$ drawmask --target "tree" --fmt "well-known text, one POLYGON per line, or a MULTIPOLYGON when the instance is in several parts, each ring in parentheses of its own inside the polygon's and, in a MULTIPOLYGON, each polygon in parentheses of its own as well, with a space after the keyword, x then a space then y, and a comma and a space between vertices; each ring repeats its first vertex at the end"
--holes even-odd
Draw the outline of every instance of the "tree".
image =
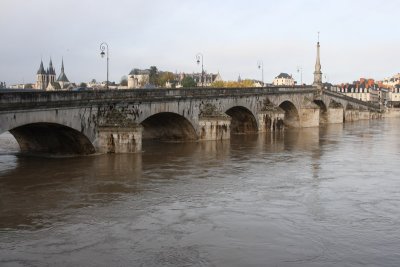
POLYGON ((222 81, 216 81, 212 83, 211 86, 213 87, 220 88, 225 87, 225 83, 222 81))
POLYGON ((121 77, 120 85, 123 86, 127 86, 128 85, 128 81, 127 76, 125 76, 125 75, 121 77))
POLYGON ((33 89, 33 85, 31 84, 25 84, 24 89, 33 89))
POLYGON ((92 84, 96 84, 97 83, 96 79, 92 79, 91 82, 92 84))
POLYGON ((184 88, 191 87, 196 87, 196 83, 194 79, 193 78, 189 76, 185 76, 182 80, 181 83, 182 87, 186 87, 184 88))
POLYGON ((80 87, 86 88, 87 86, 87 84, 83 82, 81 82, 80 85, 80 87))
POLYGON ((246 79, 241 82, 241 87, 252 87, 254 86, 254 82, 252 80, 246 79))
POLYGON ((229 81, 225 83, 225 86, 228 88, 235 88, 239 87, 239 82, 235 81, 229 81))
POLYGON ((162 72, 159 78, 159 85, 163 87, 165 86, 167 82, 174 83, 175 79, 175 75, 171 72, 162 72))
POLYGON ((246 80, 236 81, 225 81, 227 82, 220 81, 214 82, 212 85, 212 87, 216 87, 235 88, 243 88, 252 87, 254 86, 254 82, 253 81, 249 79, 244 79, 246 80))
POLYGON ((153 85, 159 85, 159 75, 158 70, 156 66, 151 66, 149 70, 149 83, 153 85))

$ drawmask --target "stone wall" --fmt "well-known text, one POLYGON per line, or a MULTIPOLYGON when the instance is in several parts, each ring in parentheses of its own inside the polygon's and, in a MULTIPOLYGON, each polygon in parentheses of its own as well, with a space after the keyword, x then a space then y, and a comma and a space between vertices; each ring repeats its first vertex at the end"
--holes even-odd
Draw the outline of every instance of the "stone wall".
POLYGON ((258 122, 259 120, 258 131, 261 132, 269 132, 282 131, 284 128, 284 119, 285 113, 282 109, 278 108, 276 110, 262 111, 258 113, 258 122))
POLYGON ((315 127, 319 126, 319 114, 320 116, 319 108, 315 107, 317 108, 303 108, 299 110, 300 123, 300 127, 305 127, 303 128, 311 127, 315 127))
POLYGON ((372 119, 380 116, 372 116, 376 113, 368 111, 352 110, 352 109, 350 110, 346 110, 345 113, 345 122, 351 122, 361 120, 367 120, 372 119))
POLYGON ((142 134, 143 128, 139 125, 135 127, 98 127, 98 137, 95 143, 97 152, 102 153, 132 153, 141 152, 142 148, 142 134))
POLYGON ((343 108, 328 108, 327 113, 327 123, 330 124, 339 123, 343 123, 343 115, 344 113, 343 108))
POLYGON ((390 108, 386 109, 385 114, 384 112, 382 116, 386 118, 399 117, 400 117, 400 108, 390 108))
POLYGON ((226 116, 215 116, 213 117, 201 117, 199 120, 199 126, 201 130, 199 138, 201 140, 221 140, 230 139, 230 125, 231 121, 230 117, 226 116))

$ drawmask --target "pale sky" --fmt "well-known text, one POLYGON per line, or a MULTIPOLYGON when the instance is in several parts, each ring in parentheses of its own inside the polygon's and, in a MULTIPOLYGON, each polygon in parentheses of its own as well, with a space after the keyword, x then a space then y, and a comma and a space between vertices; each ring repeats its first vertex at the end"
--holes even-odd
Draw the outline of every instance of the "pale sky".
POLYGON ((76 83, 93 79, 101 81, 106 79, 106 60, 100 57, 99 44, 104 41, 110 45, 110 80, 117 82, 133 68, 147 68, 155 64, 159 70, 183 72, 199 72, 201 68, 196 63, 195 55, 200 51, 204 56, 204 68, 209 72, 219 72, 224 80, 236 80, 239 75, 243 78, 261 79, 261 72, 257 67, 257 61, 263 60, 265 82, 269 82, 281 72, 292 74, 297 81, 301 79, 296 67, 301 67, 303 71, 303 82, 312 83, 316 52, 317 31, 320 31, 322 76, 332 83, 350 82, 361 77, 380 79, 400 73, 400 35, 398 31, 400 22, 400 0, 394 0, 249 0, 245 1, 227 0, 65 0, 0 0, 0 81, 5 81, 9 84, 34 82, 41 58, 47 68, 51 56, 58 77, 63 56, 67 78, 76 83))

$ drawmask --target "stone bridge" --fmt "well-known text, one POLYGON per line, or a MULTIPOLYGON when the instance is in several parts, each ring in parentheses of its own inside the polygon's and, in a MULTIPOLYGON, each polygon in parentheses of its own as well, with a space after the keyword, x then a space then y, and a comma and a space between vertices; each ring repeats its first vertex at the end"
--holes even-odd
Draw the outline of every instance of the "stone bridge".
POLYGON ((231 134, 270 131, 281 131, 286 127, 315 127, 325 123, 341 123, 354 120, 380 117, 379 107, 332 92, 322 92, 312 87, 268 87, 266 88, 237 88, 233 89, 221 88, 162 89, 93 91, 75 92, 68 91, 56 92, 0 92, 0 134, 8 131, 17 139, 22 152, 58 154, 75 154, 139 152, 142 148, 142 139, 153 139, 173 141, 198 140, 214 140, 229 139, 231 134))

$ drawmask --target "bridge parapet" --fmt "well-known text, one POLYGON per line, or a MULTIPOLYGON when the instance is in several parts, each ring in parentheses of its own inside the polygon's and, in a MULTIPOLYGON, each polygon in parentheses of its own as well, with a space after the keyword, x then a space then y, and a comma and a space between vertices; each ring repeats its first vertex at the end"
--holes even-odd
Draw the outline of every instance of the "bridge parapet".
POLYGON ((375 111, 379 111, 381 110, 379 105, 377 105, 367 102, 354 98, 336 92, 324 90, 323 93, 326 95, 331 96, 342 99, 351 103, 352 103, 363 106, 375 111))
POLYGON ((177 89, 145 89, 123 90, 106 90, 77 92, 73 91, 47 92, 43 91, 35 92, 0 92, 0 110, 32 108, 70 106, 78 106, 108 101, 110 102, 131 101, 144 101, 149 102, 153 101, 195 98, 232 97, 240 97, 244 96, 276 94, 286 93, 297 94, 306 93, 316 91, 311 87, 266 87, 262 88, 199 88, 177 89))

